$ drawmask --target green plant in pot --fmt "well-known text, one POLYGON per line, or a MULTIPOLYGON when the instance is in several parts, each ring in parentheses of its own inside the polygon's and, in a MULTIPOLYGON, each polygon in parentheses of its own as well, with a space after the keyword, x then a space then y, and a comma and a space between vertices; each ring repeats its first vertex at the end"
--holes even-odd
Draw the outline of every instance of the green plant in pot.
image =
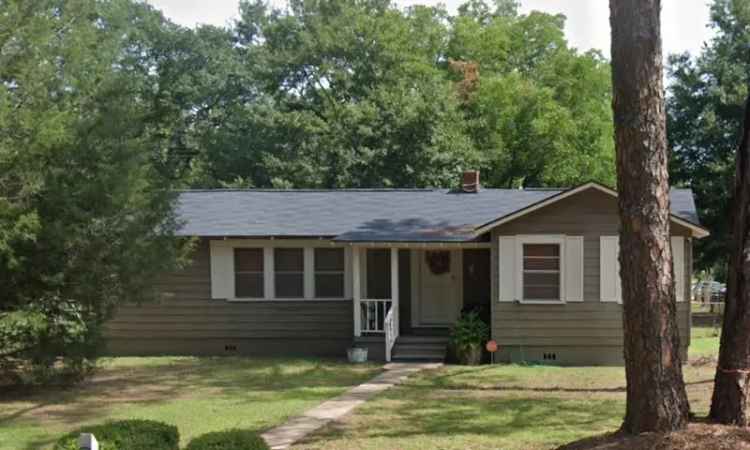
POLYGON ((483 345, 489 337, 489 326, 482 320, 477 312, 471 311, 462 314, 456 323, 451 333, 451 344, 455 351, 458 360, 461 364, 470 365, 476 365, 481 364, 483 345))

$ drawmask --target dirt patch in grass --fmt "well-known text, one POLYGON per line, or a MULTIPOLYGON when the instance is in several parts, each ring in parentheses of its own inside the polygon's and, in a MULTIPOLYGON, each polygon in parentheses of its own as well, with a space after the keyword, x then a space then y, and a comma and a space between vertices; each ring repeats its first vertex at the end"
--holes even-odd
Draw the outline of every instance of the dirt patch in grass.
POLYGON ((612 433, 586 438, 560 447, 556 450, 637 450, 643 449, 666 450, 743 450, 750 449, 750 430, 745 428, 703 423, 691 423, 686 430, 669 433, 646 433, 636 436, 630 436, 619 433, 612 433))

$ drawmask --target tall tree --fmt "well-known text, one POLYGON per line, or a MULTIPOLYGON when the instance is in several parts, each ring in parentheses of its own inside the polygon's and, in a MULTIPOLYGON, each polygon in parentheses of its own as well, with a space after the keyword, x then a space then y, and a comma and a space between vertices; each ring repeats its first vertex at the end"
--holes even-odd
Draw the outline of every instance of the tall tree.
POLYGON ((221 100, 191 130, 197 153, 191 160, 191 186, 322 187, 392 186, 397 187, 451 186, 462 167, 482 168, 488 187, 570 185, 593 179, 614 185, 614 153, 611 121, 609 67, 605 60, 595 53, 581 54, 567 46, 563 34, 564 18, 541 13, 518 14, 515 0, 470 1, 451 16, 444 8, 417 6, 401 10, 389 0, 293 0, 286 10, 273 10, 261 1, 241 1, 241 18, 233 29, 235 44, 200 53, 203 60, 215 60, 214 54, 227 55, 202 69, 221 81, 223 72, 243 81, 213 97, 221 100), (468 95, 457 83, 462 76, 450 68, 450 59, 479 69, 468 95))
POLYGON ((147 97, 155 88, 149 75, 156 67, 142 63, 143 52, 133 50, 139 38, 139 26, 152 21, 163 24, 163 18, 145 5, 123 0, 103 2, 92 0, 46 0, 38 2, 5 1, 0 19, 0 234, 0 358, 24 356, 42 361, 59 356, 86 356, 94 349, 101 326, 120 302, 149 299, 156 273, 174 267, 181 253, 181 243, 170 234, 176 225, 172 210, 171 178, 164 175, 162 152, 170 146, 171 138, 161 134, 170 115, 154 118, 147 97))
POLYGON ((627 388, 626 414, 622 428, 624 432, 668 431, 685 427, 688 421, 689 407, 682 372, 676 313, 675 293, 670 236, 668 162, 664 101, 660 28, 660 0, 610 0, 612 36, 612 76, 614 96, 615 141, 621 225, 619 258, 621 270, 623 303, 624 348, 627 388))
POLYGON ((611 77, 608 62, 596 51, 582 54, 568 46, 564 36, 565 16, 533 12, 527 15, 518 14, 511 2, 500 2, 494 12, 482 2, 471 2, 459 9, 459 14, 453 18, 446 53, 449 59, 472 62, 479 67, 479 80, 473 94, 465 102, 465 116, 470 128, 470 136, 483 157, 484 180, 490 185, 500 187, 573 185, 593 179, 614 186, 614 148, 612 140, 611 77))
POLYGON ((750 3, 744 0, 713 0, 710 9, 710 26, 716 34, 704 47, 698 55, 683 54, 670 56, 670 82, 667 103, 669 143, 671 150, 670 181, 691 187, 696 196, 696 203, 701 220, 712 232, 711 236, 696 242, 695 265, 697 269, 713 270, 717 279, 725 280, 727 256, 730 251, 730 206, 729 201, 735 170, 735 149, 741 138, 744 102, 750 85, 750 3))
POLYGON ((744 123, 741 141, 736 153, 736 170, 732 200, 732 210, 731 231, 732 241, 729 264, 727 298, 726 297, 719 356, 715 378, 714 390, 709 417, 713 420, 721 423, 748 426, 748 419, 746 411, 750 384, 750 96, 746 102, 744 123))

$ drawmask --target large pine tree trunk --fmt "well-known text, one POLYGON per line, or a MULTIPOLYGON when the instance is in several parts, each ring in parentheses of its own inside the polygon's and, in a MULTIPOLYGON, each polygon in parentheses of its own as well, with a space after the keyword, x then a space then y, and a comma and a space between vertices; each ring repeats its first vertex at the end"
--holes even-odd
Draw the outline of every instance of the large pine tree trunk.
POLYGON ((709 418, 717 422, 745 426, 749 425, 746 410, 747 405, 750 362, 750 277, 750 219, 748 215, 750 208, 750 96, 745 105, 745 116, 741 142, 737 151, 733 198, 732 231, 732 246, 730 252, 728 283, 719 357, 715 379, 715 384, 709 418))
POLYGON ((626 414, 622 430, 629 433, 676 430, 687 425, 689 409, 682 373, 673 279, 672 256, 670 242, 668 160, 662 76, 662 58, 660 32, 660 0, 610 0, 612 39, 613 102, 621 226, 620 239, 620 258, 623 304, 624 348, 627 388, 626 414))

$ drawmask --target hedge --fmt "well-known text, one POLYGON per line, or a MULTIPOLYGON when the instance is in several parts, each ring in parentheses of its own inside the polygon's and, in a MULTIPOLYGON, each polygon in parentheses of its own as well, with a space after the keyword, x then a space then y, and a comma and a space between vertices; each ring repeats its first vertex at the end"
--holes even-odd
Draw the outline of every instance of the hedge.
POLYGON ((207 433, 192 440, 184 450, 271 450, 263 439, 254 432, 249 430, 232 429, 225 431, 207 433))
POLYGON ((177 427, 160 422, 147 420, 125 420, 123 421, 109 422, 104 424, 82 428, 76 431, 67 434, 57 441, 54 450, 79 450, 78 440, 81 433, 92 433, 99 443, 99 450, 179 450, 179 433, 177 427))

